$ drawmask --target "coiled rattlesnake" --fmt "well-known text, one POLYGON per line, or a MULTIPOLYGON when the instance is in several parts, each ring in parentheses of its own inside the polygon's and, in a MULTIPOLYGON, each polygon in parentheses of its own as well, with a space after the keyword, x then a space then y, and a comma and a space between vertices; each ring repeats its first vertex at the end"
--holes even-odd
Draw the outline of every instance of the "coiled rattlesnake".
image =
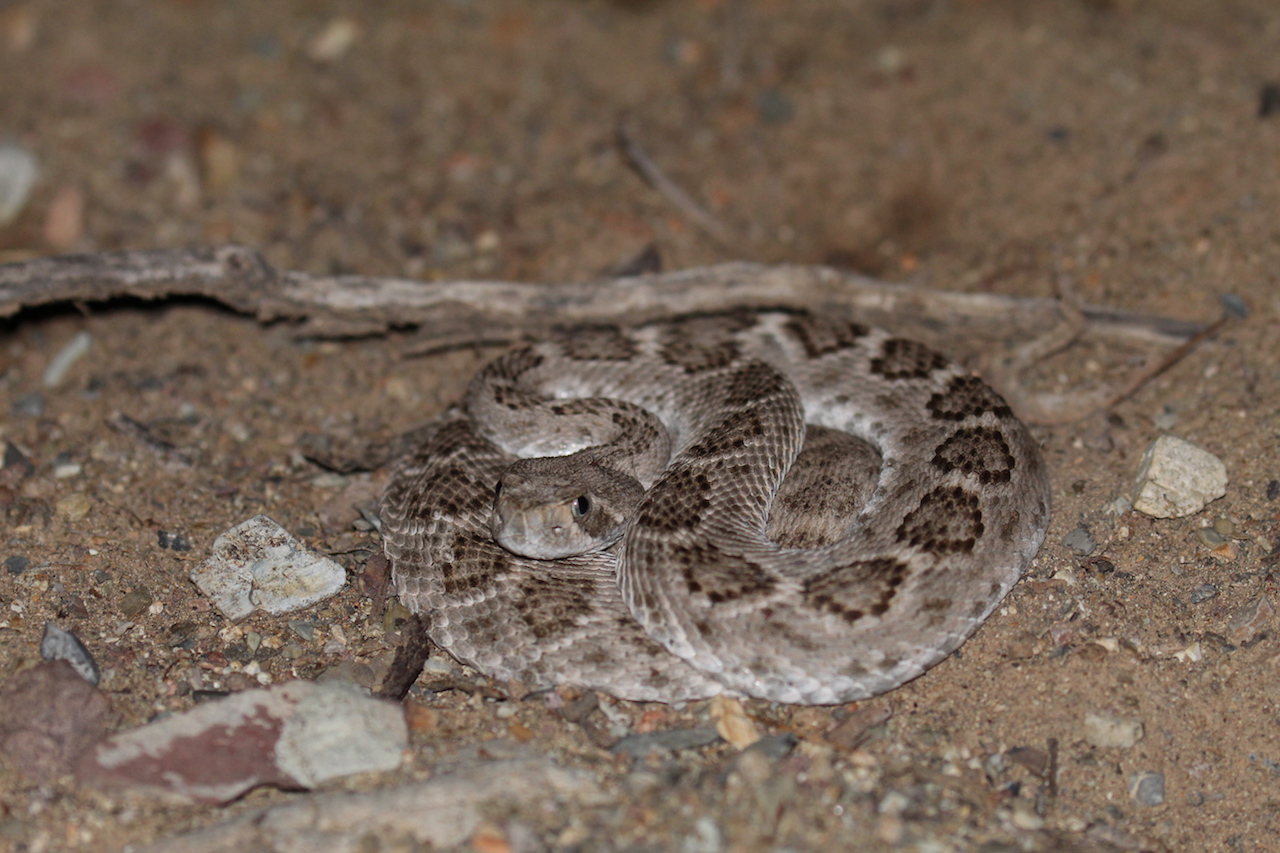
POLYGON ((384 496, 382 532, 399 594, 411 611, 428 613, 434 641, 486 674, 538 687, 567 681, 635 700, 677 701, 728 691, 784 702, 822 704, 855 700, 896 687, 943 659, 970 635, 1012 587, 1042 543, 1049 516, 1048 474, 1034 441, 1001 398, 979 379, 922 344, 861 326, 792 312, 748 311, 647 324, 634 329, 594 327, 510 351, 477 374, 463 403, 440 418, 421 447, 400 462, 384 496), (806 422, 814 450, 801 465, 810 485, 775 503, 775 496, 805 441, 806 422), (550 560, 518 555, 495 543, 495 529, 505 544, 541 558, 577 549, 552 541, 561 532, 605 549, 550 560), (786 534, 786 519, 813 503, 828 517, 786 534), (492 521, 495 486, 509 468, 497 517, 492 521), (511 467, 517 456, 567 457, 511 467))

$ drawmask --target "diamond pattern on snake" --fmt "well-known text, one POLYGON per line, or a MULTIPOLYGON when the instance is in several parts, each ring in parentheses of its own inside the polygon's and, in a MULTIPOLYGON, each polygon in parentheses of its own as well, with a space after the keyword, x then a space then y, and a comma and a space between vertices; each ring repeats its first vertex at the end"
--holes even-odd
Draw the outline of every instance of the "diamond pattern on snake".
POLYGON ((633 700, 673 702, 726 693, 789 703, 828 704, 860 699, 895 688, 943 660, 974 632, 1014 585, 1043 542, 1049 516, 1049 482, 1037 445, 1000 396, 977 377, 930 348, 884 331, 798 312, 742 311, 656 322, 632 328, 587 327, 511 350, 478 372, 461 402, 439 417, 419 446, 399 462, 382 500, 383 536, 397 591, 409 610, 429 616, 431 638, 452 655, 490 676, 539 688, 567 682, 633 700))

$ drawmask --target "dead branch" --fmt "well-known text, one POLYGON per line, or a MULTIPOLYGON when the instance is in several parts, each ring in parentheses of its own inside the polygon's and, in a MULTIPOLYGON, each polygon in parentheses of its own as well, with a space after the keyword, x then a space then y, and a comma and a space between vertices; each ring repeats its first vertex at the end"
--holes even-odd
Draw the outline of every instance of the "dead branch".
MULTIPOLYGON (((569 283, 545 284, 482 281, 424 281, 356 276, 329 276, 274 269, 257 251, 235 246, 54 256, 0 266, 0 317, 12 315, 25 308, 56 303, 93 303, 122 298, 159 299, 175 296, 202 296, 264 321, 297 320, 300 335, 331 337, 381 334, 393 329, 417 330, 411 351, 420 352, 540 337, 553 329, 583 324, 638 323, 665 316, 748 307, 799 308, 888 328, 969 358, 996 346, 1035 351, 1034 341, 1060 338, 1064 323, 1073 326, 1056 300, 929 290, 877 281, 857 274, 824 267, 736 262, 667 273, 569 283)), ((1206 325, 1083 306, 1084 336, 1179 345, 1206 332, 1206 325)), ((1018 395, 1011 379, 995 376, 1003 391, 1018 395)), ((1069 406, 1079 418, 1098 407, 1092 402, 1087 407, 1069 406)))

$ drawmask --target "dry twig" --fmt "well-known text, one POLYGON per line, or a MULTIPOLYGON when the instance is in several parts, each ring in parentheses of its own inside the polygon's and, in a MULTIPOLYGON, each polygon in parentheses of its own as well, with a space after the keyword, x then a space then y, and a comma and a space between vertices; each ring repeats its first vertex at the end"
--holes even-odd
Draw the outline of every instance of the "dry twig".
MULTIPOLYGON (((265 321, 299 320, 298 334, 331 337, 378 334, 397 328, 417 330, 412 353, 537 338, 559 327, 624 321, 632 324, 676 314, 722 311, 737 307, 777 307, 803 309, 892 329, 970 359, 997 346, 1019 346, 1024 353, 1045 351, 1044 340, 1058 345, 1065 319, 1058 300, 928 290, 883 282, 827 267, 731 263, 660 274, 554 284, 471 281, 429 282, 355 276, 330 276, 275 269, 252 249, 225 246, 48 257, 0 266, 0 316, 11 316, 24 308, 55 303, 94 303, 123 297, 157 299, 180 295, 205 297, 265 321)), ((1083 306, 1084 337, 1184 346, 1141 379, 1148 381, 1218 327, 1083 306)), ((1111 393, 1051 400, 1025 392, 1007 368, 989 376, 1027 419, 1039 422, 1073 420, 1134 393, 1134 385, 1118 397, 1111 393)))

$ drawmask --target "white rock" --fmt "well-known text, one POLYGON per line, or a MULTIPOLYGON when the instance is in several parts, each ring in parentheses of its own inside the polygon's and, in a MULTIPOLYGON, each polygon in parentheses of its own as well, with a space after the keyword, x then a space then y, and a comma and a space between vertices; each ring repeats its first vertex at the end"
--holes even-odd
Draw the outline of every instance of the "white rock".
POLYGON ((190 578, 224 615, 233 620, 244 619, 257 608, 276 615, 294 611, 335 594, 346 582, 345 570, 334 561, 306 547, 271 518, 259 515, 226 531, 215 540, 211 555, 191 571, 190 578))
POLYGON ((1220 459, 1186 440, 1166 435, 1158 438, 1149 446, 1141 462, 1135 483, 1133 503, 1134 509, 1147 515, 1161 518, 1182 517, 1196 513, 1209 503, 1223 496, 1228 482, 1226 467, 1220 459))
POLYGON ((1142 721, 1135 718, 1120 717, 1107 712, 1090 712, 1085 715, 1084 726, 1084 735, 1086 742, 1097 747, 1132 748, 1144 735, 1144 727, 1142 721))
POLYGON ((402 709, 398 704, 365 696, 357 688, 336 682, 319 684, 305 696, 285 723, 275 747, 276 766, 306 787, 312 787, 330 779, 361 772, 394 770, 399 766, 408 743, 407 727, 402 709))

